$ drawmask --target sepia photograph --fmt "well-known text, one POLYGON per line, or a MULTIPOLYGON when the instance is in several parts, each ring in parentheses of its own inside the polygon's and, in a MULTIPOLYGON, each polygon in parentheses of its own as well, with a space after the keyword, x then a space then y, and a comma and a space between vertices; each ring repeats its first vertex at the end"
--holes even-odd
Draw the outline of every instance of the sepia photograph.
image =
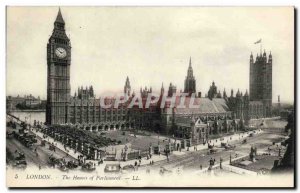
POLYGON ((170 6, 153 7, 125 6, 6 6, 6 15, 6 186, 10 188, 53 188, 76 187, 115 188, 295 188, 295 126, 295 75, 295 8, 291 6, 238 7, 170 6))

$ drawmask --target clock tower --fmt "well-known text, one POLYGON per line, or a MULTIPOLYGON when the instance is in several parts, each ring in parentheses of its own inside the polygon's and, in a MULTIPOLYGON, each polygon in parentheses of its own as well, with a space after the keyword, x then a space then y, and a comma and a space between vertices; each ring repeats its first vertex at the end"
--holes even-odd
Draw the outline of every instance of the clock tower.
POLYGON ((54 28, 51 36, 48 41, 47 48, 47 94, 46 117, 46 124, 52 125, 55 124, 64 124, 69 122, 68 110, 68 106, 70 99, 70 73, 71 51, 71 47, 70 40, 67 36, 65 30, 65 23, 62 16, 60 9, 59 10, 56 19, 54 23, 54 28))

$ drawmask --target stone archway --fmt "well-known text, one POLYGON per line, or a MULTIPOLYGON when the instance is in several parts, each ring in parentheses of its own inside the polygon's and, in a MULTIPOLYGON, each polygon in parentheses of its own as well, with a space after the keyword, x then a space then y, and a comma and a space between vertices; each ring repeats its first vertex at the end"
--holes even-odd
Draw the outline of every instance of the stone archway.
POLYGON ((108 125, 105 125, 104 128, 105 131, 108 131, 109 127, 108 125))
MULTIPOLYGON (((156 123, 155 126, 155 131, 157 132, 161 132, 161 127, 159 123, 156 123)), ((181 128, 181 127, 180 126, 180 128, 181 128)))
POLYGON ((131 123, 130 125, 131 129, 134 129, 135 128, 134 123, 131 123))
POLYGON ((115 126, 116 130, 119 130, 120 128, 119 124, 118 124, 115 126))
POLYGON ((114 130, 115 126, 114 125, 110 125, 110 130, 114 130))
POLYGON ((93 131, 98 131, 98 127, 99 126, 96 125, 92 126, 92 131, 95 132, 93 131))

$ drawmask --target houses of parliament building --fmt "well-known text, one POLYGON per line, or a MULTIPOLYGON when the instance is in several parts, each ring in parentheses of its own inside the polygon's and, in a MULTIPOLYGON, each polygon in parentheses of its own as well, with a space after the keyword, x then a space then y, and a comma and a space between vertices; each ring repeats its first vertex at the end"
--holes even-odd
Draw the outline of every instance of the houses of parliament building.
MULTIPOLYGON (((176 97, 175 104, 172 108, 166 104, 163 108, 159 108, 162 102, 161 98, 156 103, 152 103, 149 108, 138 108, 136 105, 131 108, 127 108, 129 102, 137 94, 131 91, 131 83, 127 76, 124 87, 124 93, 128 100, 116 108, 103 108, 100 99, 95 97, 93 86, 85 87, 79 87, 73 96, 71 96, 70 89, 71 46, 70 40, 65 31, 65 22, 59 9, 58 14, 54 23, 54 28, 47 45, 47 94, 46 117, 46 124, 51 125, 63 125, 67 124, 82 129, 93 131, 124 129, 144 129, 171 135, 185 139, 190 139, 191 143, 204 142, 210 135, 234 132, 244 129, 244 127, 250 119, 257 119, 265 117, 270 117, 272 114, 272 57, 271 53, 267 56, 266 52, 258 54, 255 59, 251 52, 249 63, 250 67, 250 90, 243 93, 239 89, 235 94, 232 89, 229 94, 225 90, 221 92, 213 81, 208 92, 204 97, 201 92, 196 92, 196 79, 193 74, 192 61, 190 57, 188 66, 187 75, 184 82, 184 91, 188 96, 185 102, 188 103, 192 95, 196 96, 194 103, 198 104, 199 108, 177 108, 180 102, 180 94, 176 97)), ((176 86, 170 83, 166 93, 163 84, 160 91, 160 96, 167 95, 168 98, 178 93, 176 86)), ((145 87, 139 91, 144 105, 147 98, 148 94, 153 92, 151 87, 145 87)), ((114 104, 116 99, 112 98, 106 98, 103 100, 105 104, 114 104)))

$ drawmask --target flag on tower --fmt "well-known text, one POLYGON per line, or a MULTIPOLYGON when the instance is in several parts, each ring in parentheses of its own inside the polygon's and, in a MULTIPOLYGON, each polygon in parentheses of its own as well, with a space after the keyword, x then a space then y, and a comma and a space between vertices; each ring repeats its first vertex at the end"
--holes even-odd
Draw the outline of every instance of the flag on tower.
POLYGON ((254 44, 256 44, 261 43, 262 39, 257 40, 259 41, 254 42, 254 44))

